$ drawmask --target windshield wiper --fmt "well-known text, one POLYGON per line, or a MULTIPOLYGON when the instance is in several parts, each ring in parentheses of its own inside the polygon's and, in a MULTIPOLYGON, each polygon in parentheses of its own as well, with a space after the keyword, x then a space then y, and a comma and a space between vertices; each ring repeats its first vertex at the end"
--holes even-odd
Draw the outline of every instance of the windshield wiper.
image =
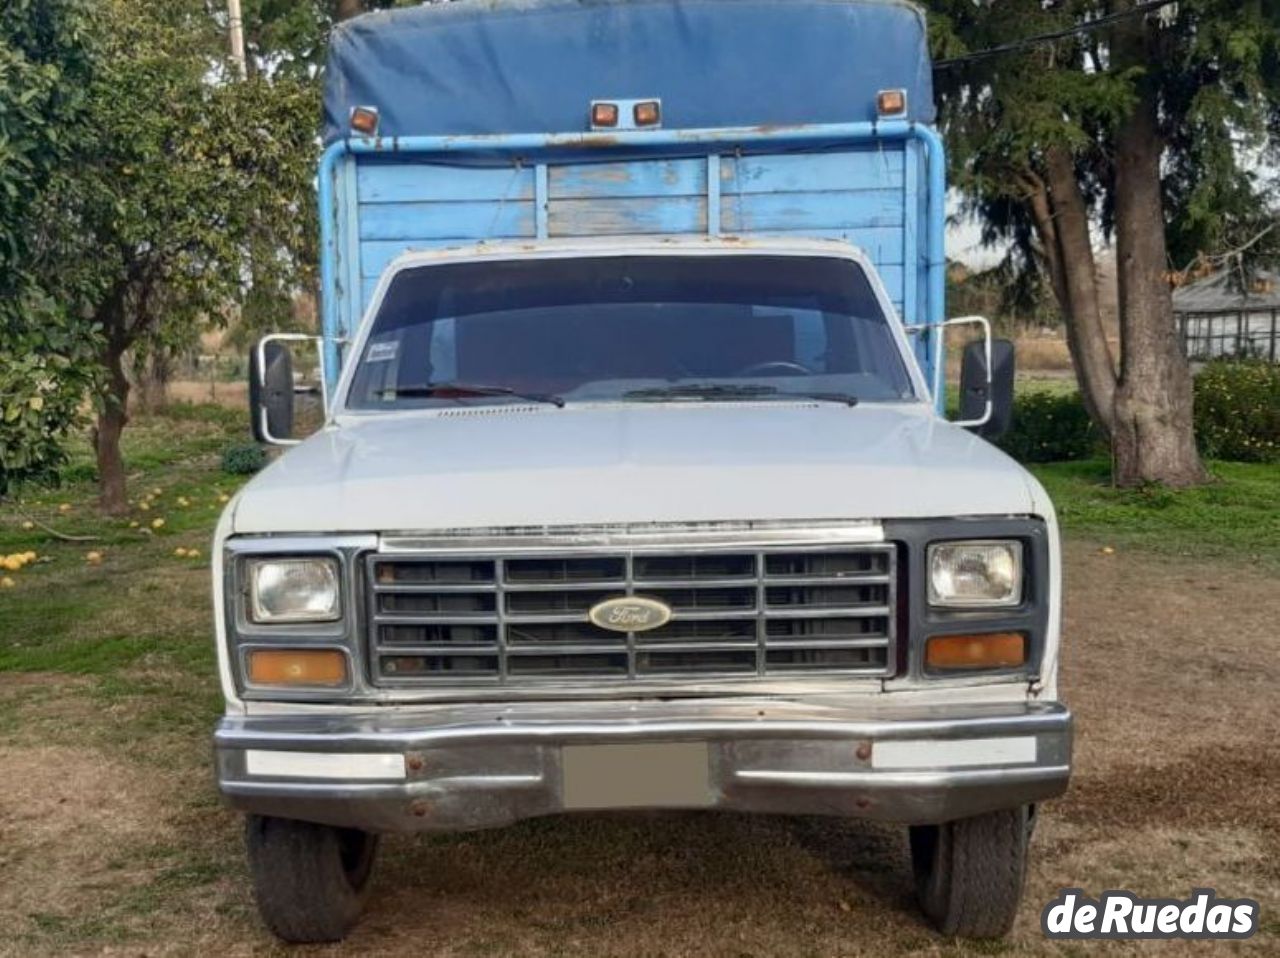
POLYGON ((465 383, 448 381, 443 382, 385 388, 377 391, 379 398, 384 397, 461 399, 480 397, 508 397, 535 402, 550 404, 563 408, 567 402, 561 397, 556 395, 524 392, 507 387, 465 383))
POLYGON ((859 399, 854 395, 836 392, 802 392, 780 391, 776 394, 776 398, 783 399, 791 398, 838 403, 853 407, 859 405, 859 399))
POLYGON ((684 384, 664 387, 654 387, 629 391, 623 394, 622 398, 643 401, 658 401, 667 399, 718 400, 748 399, 771 395, 777 392, 776 387, 745 384, 738 385, 724 384, 684 384))
POLYGON ((772 386, 753 384, 685 384, 666 387, 655 387, 631 391, 624 394, 622 398, 641 401, 660 401, 668 399, 684 399, 708 401, 808 399, 813 401, 836 402, 852 407, 858 405, 859 399, 852 395, 835 392, 818 392, 784 391, 772 386))

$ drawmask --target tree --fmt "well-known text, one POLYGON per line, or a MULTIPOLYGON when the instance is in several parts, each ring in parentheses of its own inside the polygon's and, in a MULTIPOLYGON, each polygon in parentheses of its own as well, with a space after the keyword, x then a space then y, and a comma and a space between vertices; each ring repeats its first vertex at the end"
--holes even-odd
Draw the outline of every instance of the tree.
POLYGON ((1044 271, 1060 304, 1082 396, 1091 416, 1112 443, 1116 482, 1127 485, 1156 481, 1178 486, 1205 479, 1193 442, 1190 374, 1176 335, 1169 282, 1171 242, 1175 255, 1229 230, 1233 218, 1257 203, 1258 188, 1241 158, 1266 146, 1268 129, 1276 129, 1280 75, 1280 5, 1259 0, 1184 0, 1155 9, 1132 0, 1065 0, 1055 3, 934 0, 933 45, 942 58, 958 58, 939 70, 943 122, 952 148, 955 181, 983 222, 988 238, 1011 241, 1021 269, 1044 271), (1106 339, 1094 248, 1097 232, 1113 237, 1118 262, 1120 347, 1117 357, 1106 339), (1053 32, 1065 34, 1053 43, 1034 43, 990 57, 969 54, 1053 32))
POLYGON ((74 164, 87 134, 83 84, 94 62, 83 4, 76 0, 8 0, 0 9, 0 498, 22 482, 52 478, 63 459, 67 434, 76 426, 92 363, 92 329, 77 315, 53 300, 39 283, 33 237, 40 231, 40 201, 59 168, 74 164))
POLYGON ((198 0, 96 0, 103 54, 86 86, 86 109, 94 138, 82 164, 53 177, 41 207, 47 230, 40 253, 47 278, 101 329, 96 360, 101 384, 94 434, 102 510, 114 515, 128 508, 120 438, 126 424, 130 383, 124 362, 130 350, 153 351, 183 340, 197 323, 220 324, 251 289, 297 289, 308 266, 297 253, 309 248, 314 230, 313 174, 318 107, 313 86, 288 79, 227 81, 219 28, 198 0))
POLYGON ((422 0, 243 0, 243 16, 249 65, 252 72, 279 73, 310 78, 315 77, 325 58, 330 32, 335 24, 365 12, 399 6, 417 5, 422 0))

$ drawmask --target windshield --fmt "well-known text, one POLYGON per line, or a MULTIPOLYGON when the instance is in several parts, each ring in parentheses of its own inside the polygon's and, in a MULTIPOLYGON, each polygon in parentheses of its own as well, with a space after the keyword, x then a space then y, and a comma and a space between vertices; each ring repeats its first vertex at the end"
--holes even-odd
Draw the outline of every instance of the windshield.
POLYGON ((358 362, 347 405, 354 410, 524 401, 571 402, 731 401, 799 397, 854 402, 896 401, 913 398, 911 381, 887 320, 860 265, 838 257, 741 255, 669 255, 534 259, 428 265, 403 269, 390 283, 358 362))

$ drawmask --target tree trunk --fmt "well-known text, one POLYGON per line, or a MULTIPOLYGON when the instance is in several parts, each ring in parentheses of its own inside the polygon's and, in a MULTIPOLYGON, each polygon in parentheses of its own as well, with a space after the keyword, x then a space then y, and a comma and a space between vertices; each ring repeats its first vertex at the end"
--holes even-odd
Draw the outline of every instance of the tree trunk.
POLYGON ((172 375, 173 360, 166 351, 154 348, 145 360, 139 360, 134 363, 134 380, 136 387, 137 408, 149 414, 155 414, 167 407, 169 400, 168 385, 172 375))
MULTIPOLYGON (((1139 80, 1138 99, 1132 115, 1119 124, 1116 135, 1115 176, 1115 207, 1121 346, 1121 373, 1116 395, 1112 441, 1115 483, 1126 486, 1155 482, 1182 487, 1204 482, 1208 478, 1196 451, 1193 422, 1193 394, 1189 366, 1182 352, 1173 313, 1172 291, 1165 278, 1167 255, 1160 175, 1162 148, 1158 127, 1158 108, 1155 93, 1145 81, 1139 80)), ((1142 63, 1150 52, 1145 41, 1146 25, 1140 20, 1118 31, 1115 69, 1142 63)))
POLYGON ((1114 396, 1117 383, 1116 365, 1107 339, 1098 286, 1098 273, 1092 243, 1087 206, 1081 194, 1073 157, 1063 146, 1052 146, 1045 153, 1045 168, 1062 275, 1061 286, 1067 301, 1064 305, 1067 339, 1083 402, 1091 418, 1105 437, 1112 434, 1114 396))
POLYGON ((128 420, 127 407, 130 385, 124 369, 124 347, 115 339, 110 338, 103 352, 102 361, 107 373, 107 393, 97 417, 93 437, 98 469, 99 485, 99 503, 101 511, 108 515, 122 515, 128 510, 125 469, 121 451, 121 436, 128 420))

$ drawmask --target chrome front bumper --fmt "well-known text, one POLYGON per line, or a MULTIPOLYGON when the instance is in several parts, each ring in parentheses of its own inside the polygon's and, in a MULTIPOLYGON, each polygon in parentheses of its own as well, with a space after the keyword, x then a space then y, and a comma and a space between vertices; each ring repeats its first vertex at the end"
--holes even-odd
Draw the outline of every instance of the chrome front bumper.
POLYGON ((565 747, 651 743, 705 743, 708 769, 705 801, 667 806, 788 814, 824 814, 920 824, 940 822, 1052 798, 1065 792, 1069 775, 1072 725, 1070 713, 1058 703, 908 708, 869 703, 818 705, 769 699, 467 705, 370 709, 357 712, 225 717, 214 734, 219 787, 230 805, 242 811, 379 831, 449 831, 491 827, 574 808, 565 798, 565 747))

